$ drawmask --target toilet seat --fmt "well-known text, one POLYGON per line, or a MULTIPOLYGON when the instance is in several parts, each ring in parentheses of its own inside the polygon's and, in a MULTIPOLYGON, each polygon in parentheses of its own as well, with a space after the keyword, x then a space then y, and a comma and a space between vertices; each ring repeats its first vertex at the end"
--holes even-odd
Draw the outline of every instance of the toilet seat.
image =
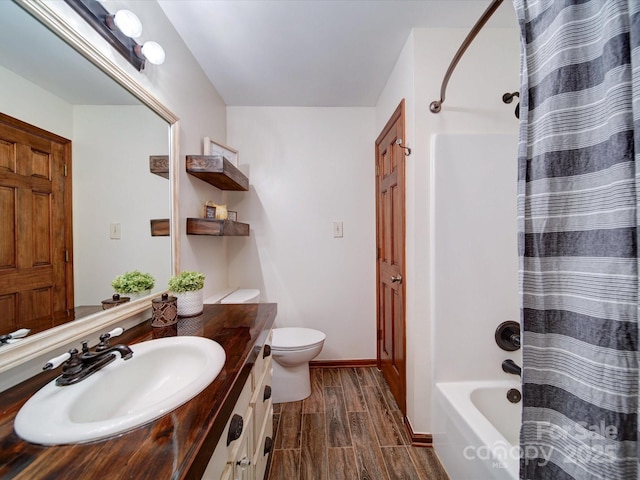
POLYGON ((325 341, 326 336, 323 332, 309 328, 291 327, 277 328, 273 329, 273 334, 271 346, 272 350, 281 351, 289 351, 302 350, 315 347, 321 344, 325 341))

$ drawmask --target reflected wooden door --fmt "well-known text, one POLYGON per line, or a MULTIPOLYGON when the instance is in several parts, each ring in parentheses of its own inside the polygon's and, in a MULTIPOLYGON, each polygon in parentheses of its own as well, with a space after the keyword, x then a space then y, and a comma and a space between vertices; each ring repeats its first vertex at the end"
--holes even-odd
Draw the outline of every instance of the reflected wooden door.
POLYGON ((378 335, 377 358, 378 364, 402 412, 406 415, 406 406, 405 303, 405 291, 403 278, 405 273, 405 153, 396 142, 404 137, 404 99, 398 107, 379 136, 376 141, 376 167, 377 261, 377 323, 378 335))
POLYGON ((30 328, 34 333, 56 325, 56 314, 65 314, 68 308, 73 308, 73 272, 71 258, 71 199, 70 178, 67 174, 70 157, 70 141, 0 113, 0 334, 7 333, 19 328, 30 328))

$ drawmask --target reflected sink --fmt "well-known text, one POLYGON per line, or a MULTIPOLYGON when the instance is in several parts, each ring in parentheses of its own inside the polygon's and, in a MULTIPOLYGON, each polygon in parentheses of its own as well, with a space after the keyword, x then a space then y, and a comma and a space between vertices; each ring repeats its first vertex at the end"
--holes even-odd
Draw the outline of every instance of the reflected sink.
POLYGON ((207 387, 220 373, 226 358, 224 349, 215 341, 200 337, 183 336, 163 338, 131 345, 133 357, 125 362, 117 353, 117 359, 99 371, 77 384, 63 387, 55 386, 55 379, 33 395, 18 412, 14 425, 16 433, 24 440, 44 445, 54 445, 95 441, 119 434, 150 422, 160 417, 188 401, 207 387))

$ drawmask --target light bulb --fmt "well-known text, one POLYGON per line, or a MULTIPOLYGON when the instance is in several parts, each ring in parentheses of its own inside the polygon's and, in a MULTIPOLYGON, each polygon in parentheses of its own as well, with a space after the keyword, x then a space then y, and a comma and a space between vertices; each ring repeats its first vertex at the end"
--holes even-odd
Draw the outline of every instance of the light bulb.
POLYGON ((141 49, 142 53, 147 60, 151 63, 157 65, 161 65, 165 60, 165 52, 161 45, 156 42, 152 41, 148 41, 143 44, 141 49))
POLYGON ((142 32, 142 24, 138 17, 132 12, 128 10, 118 10, 114 17, 114 23, 122 33, 128 37, 135 38, 139 37, 142 32))

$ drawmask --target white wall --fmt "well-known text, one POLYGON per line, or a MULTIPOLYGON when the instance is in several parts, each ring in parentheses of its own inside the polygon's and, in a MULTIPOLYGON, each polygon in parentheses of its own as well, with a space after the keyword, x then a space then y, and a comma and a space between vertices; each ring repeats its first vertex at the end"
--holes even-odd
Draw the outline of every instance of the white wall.
POLYGON ((456 51, 468 33, 467 29, 414 29, 376 107, 376 123, 378 133, 402 97, 407 98, 408 111, 413 108, 414 118, 407 118, 407 142, 413 149, 413 155, 407 158, 407 212, 406 223, 407 241, 406 310, 407 332, 407 414, 414 432, 431 432, 431 386, 440 366, 434 360, 438 348, 451 348, 442 338, 435 337, 433 326, 446 319, 436 318, 432 302, 434 282, 439 281, 433 274, 432 235, 437 226, 432 224, 431 192, 433 188, 431 148, 432 133, 517 133, 518 123, 513 114, 513 105, 504 105, 501 100, 503 93, 519 90, 519 36, 514 17, 514 29, 492 29, 490 22, 476 38, 457 67, 448 86, 446 101, 440 114, 434 116, 428 109, 430 102, 438 98, 442 79, 456 51), (412 52, 413 58, 407 58, 412 52))
POLYGON ((298 326, 316 328, 326 333, 327 339, 319 359, 375 359, 375 240, 374 108, 229 107, 227 111, 229 144, 240 150, 240 165, 250 176, 251 190, 246 193, 229 194, 229 208, 238 211, 238 218, 251 224, 251 237, 229 239, 229 285, 260 288, 263 293, 262 300, 278 302, 277 326, 298 326), (332 238, 333 221, 343 221, 344 238, 332 238))
POLYGON ((71 138, 73 134, 73 106, 56 96, 0 65, 0 107, 0 112, 36 126, 66 138, 71 138))
POLYGON ((74 110, 73 163, 74 268, 76 305, 97 305, 112 294, 111 282, 116 276, 134 269, 149 273, 156 279, 155 291, 166 289, 171 270, 170 237, 151 237, 150 232, 150 219, 170 218, 169 181, 149 172, 149 156, 168 154, 166 122, 145 106, 76 106, 74 110), (120 223, 121 239, 110 239, 110 223, 120 223))

